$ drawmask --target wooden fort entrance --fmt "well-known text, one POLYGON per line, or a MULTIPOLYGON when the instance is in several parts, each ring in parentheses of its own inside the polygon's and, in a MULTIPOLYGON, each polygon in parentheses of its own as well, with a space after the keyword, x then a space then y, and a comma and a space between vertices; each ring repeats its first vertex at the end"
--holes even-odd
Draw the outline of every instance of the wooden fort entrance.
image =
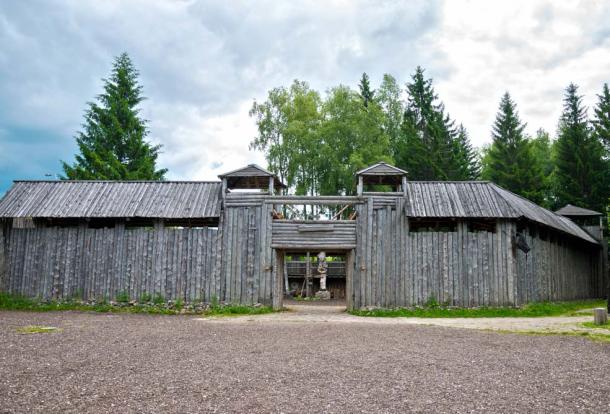
MULTIPOLYGON (((275 253, 277 269, 275 273, 275 284, 274 307, 279 308, 283 307, 283 300, 305 299, 318 301, 315 294, 320 291, 320 276, 318 269, 319 262, 318 257, 319 250, 293 249, 275 249, 275 253)), ((350 250, 326 250, 327 263, 326 290, 329 294, 331 303, 336 304, 344 304, 349 310, 352 300, 350 287, 352 283, 354 262, 354 251, 350 250)), ((321 300, 320 304, 325 301, 321 300)))
POLYGON ((346 285, 346 269, 345 254, 337 254, 324 252, 324 264, 322 265, 318 256, 320 252, 286 252, 285 256, 283 273, 284 277, 284 286, 287 297, 307 299, 316 299, 315 293, 321 289, 321 280, 322 275, 319 269, 321 265, 324 267, 323 272, 325 276, 325 287, 328 293, 328 298, 335 302, 340 301, 345 301, 346 295, 345 289, 346 285))
POLYGON ((274 250, 276 263, 274 274, 275 281, 273 304, 276 309, 282 306, 284 297, 298 294, 313 297, 319 288, 318 255, 322 251, 328 256, 327 265, 327 289, 332 299, 343 299, 348 309, 352 307, 352 279, 354 271, 354 259, 357 242, 356 231, 358 221, 353 209, 354 205, 363 201, 353 197, 275 197, 265 202, 273 204, 273 211, 284 211, 284 206, 333 206, 337 212, 331 215, 327 214, 327 219, 286 219, 280 214, 271 221, 271 246, 274 250), (348 207, 353 207, 350 213, 348 207))

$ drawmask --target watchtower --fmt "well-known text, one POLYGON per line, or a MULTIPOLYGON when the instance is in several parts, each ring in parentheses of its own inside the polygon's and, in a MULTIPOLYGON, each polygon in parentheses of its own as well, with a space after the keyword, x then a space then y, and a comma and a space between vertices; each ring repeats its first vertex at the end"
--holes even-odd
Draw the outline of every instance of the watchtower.
POLYGON ((376 194, 383 195, 387 194, 398 195, 406 195, 407 179, 407 173, 406 171, 383 162, 380 162, 371 166, 361 170, 356 173, 358 180, 357 193, 360 197, 364 194, 376 194), (365 187, 384 185, 392 187, 392 192, 379 192, 369 191, 365 192, 365 187))
POLYGON ((579 207, 569 204, 556 211, 557 214, 569 218, 598 240, 602 240, 604 235, 603 232, 603 214, 599 212, 579 207))
POLYGON ((275 192, 287 187, 275 174, 274 174, 255 164, 250 164, 247 166, 218 176, 222 182, 222 197, 225 198, 226 193, 235 190, 258 190, 258 192, 271 194, 272 196, 275 192))

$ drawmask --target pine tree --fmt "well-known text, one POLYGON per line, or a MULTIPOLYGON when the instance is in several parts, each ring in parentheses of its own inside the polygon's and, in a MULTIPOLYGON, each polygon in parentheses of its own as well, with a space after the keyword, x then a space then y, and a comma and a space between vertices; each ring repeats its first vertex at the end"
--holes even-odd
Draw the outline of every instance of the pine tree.
POLYGON ((149 132, 146 126, 146 121, 140 118, 138 106, 144 99, 141 94, 142 88, 138 81, 138 73, 127 54, 123 53, 115 59, 110 78, 104 80, 104 92, 97 97, 97 103, 93 102, 88 104, 82 131, 78 133, 76 139, 80 152, 76 157, 76 162, 72 165, 62 162, 65 175, 64 179, 102 180, 162 180, 167 170, 156 170, 156 162, 161 146, 153 146, 144 140, 149 132))
POLYGON ((514 102, 507 91, 500 101, 499 110, 492 128, 492 143, 484 157, 482 176, 486 179, 538 203, 543 200, 540 166, 536 165, 532 150, 531 145, 524 133, 526 124, 521 122, 514 102))
POLYGON ((603 157, 603 145, 596 139, 589 126, 586 109, 582 104, 582 96, 578 95, 578 88, 575 84, 571 84, 567 87, 564 99, 564 108, 560 120, 555 152, 554 188, 556 197, 556 208, 569 203, 575 205, 603 212, 605 212, 608 198, 607 183, 607 163, 603 157))
POLYGON ((368 107, 369 103, 374 100, 374 95, 375 91, 370 88, 369 76, 365 73, 363 73, 359 84, 360 96, 362 100, 365 107, 368 107))

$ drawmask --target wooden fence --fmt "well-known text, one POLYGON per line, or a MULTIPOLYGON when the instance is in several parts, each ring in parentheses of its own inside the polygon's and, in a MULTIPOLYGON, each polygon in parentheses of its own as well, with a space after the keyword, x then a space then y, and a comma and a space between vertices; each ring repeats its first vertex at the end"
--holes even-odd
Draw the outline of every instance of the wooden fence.
POLYGON ((60 299, 81 298, 86 300, 115 299, 118 293, 127 293, 131 299, 139 300, 143 295, 162 296, 165 300, 208 301, 214 296, 219 297, 220 293, 219 281, 213 277, 215 265, 217 230, 209 228, 166 228, 150 229, 142 228, 126 229, 122 227, 99 229, 80 227, 50 228, 17 229, 7 230, 4 254, 4 275, 0 281, 1 290, 15 294, 46 299, 60 299))

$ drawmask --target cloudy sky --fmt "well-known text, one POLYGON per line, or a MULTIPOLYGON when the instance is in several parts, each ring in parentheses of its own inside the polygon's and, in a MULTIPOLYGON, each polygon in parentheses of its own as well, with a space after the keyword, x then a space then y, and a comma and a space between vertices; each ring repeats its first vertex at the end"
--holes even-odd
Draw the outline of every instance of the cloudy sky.
POLYGON ((72 161, 76 148, 73 136, 80 126, 85 105, 101 92, 101 78, 108 75, 113 57, 126 50, 139 70, 147 99, 142 106, 143 115, 150 120, 151 140, 164 146, 159 166, 169 168, 169 179, 215 179, 218 174, 251 162, 264 163, 262 156, 247 149, 256 129, 247 113, 254 99, 263 100, 270 88, 288 84, 295 78, 307 81, 320 92, 340 83, 356 86, 362 72, 367 71, 375 87, 386 72, 405 83, 418 64, 434 79, 436 90, 452 116, 467 127, 476 146, 490 142, 489 132, 501 94, 509 89, 531 134, 540 127, 555 133, 563 90, 570 81, 579 84, 587 105, 592 106, 604 82, 610 82, 610 7, 608 2, 478 1, 363 2, 351 1, 127 1, 22 1, 0 1, 0 195, 14 179, 40 179, 60 173, 60 160, 72 161))

